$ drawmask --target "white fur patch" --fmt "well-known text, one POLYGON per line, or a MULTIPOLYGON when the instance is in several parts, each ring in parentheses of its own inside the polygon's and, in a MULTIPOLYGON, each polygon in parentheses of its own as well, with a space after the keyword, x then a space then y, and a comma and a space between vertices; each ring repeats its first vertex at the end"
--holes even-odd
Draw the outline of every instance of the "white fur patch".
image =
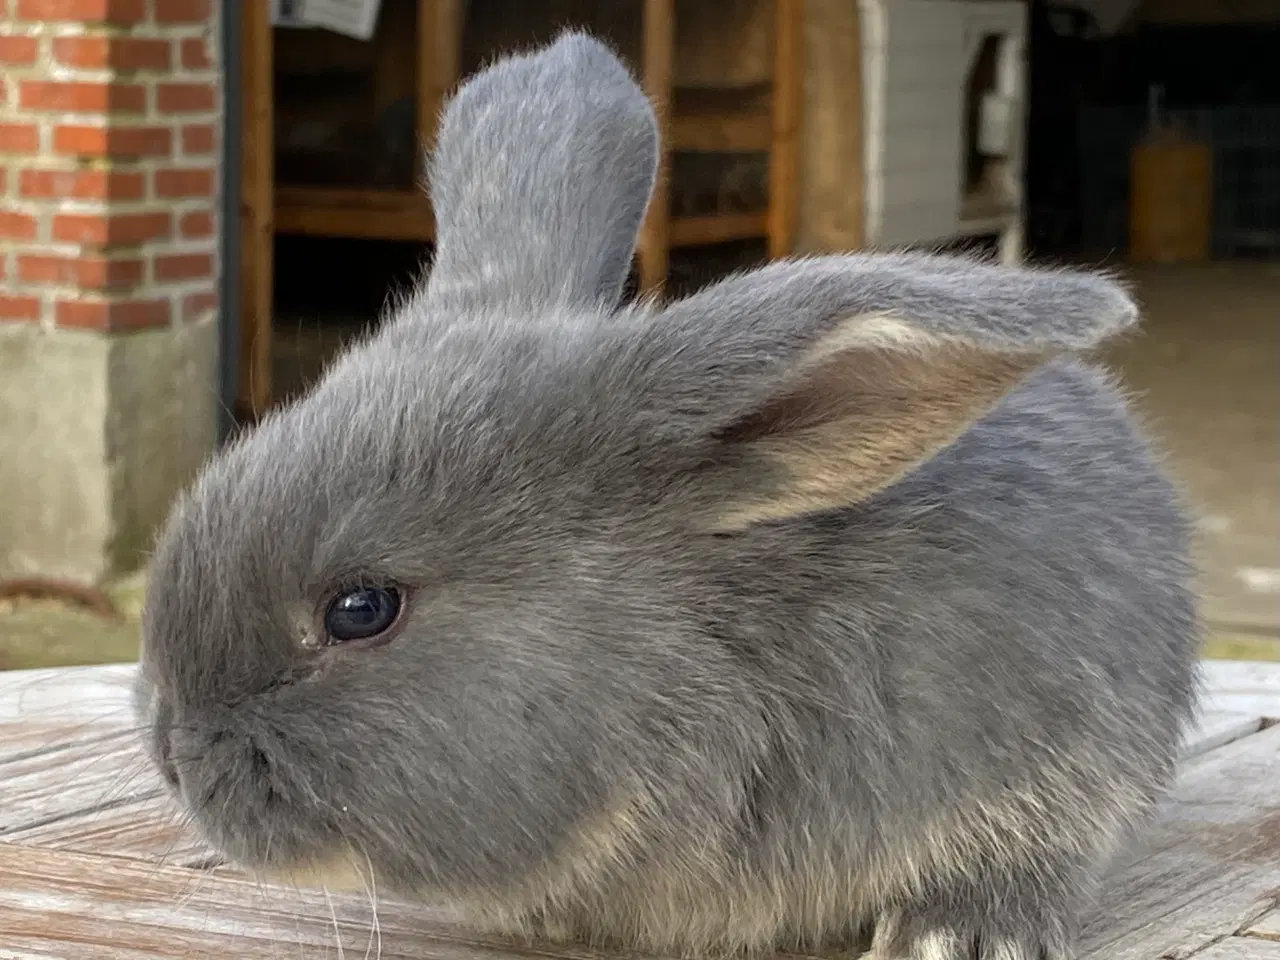
POLYGON ((964 943, 952 930, 940 929, 924 934, 915 941, 909 960, 967 960, 968 952, 964 943))

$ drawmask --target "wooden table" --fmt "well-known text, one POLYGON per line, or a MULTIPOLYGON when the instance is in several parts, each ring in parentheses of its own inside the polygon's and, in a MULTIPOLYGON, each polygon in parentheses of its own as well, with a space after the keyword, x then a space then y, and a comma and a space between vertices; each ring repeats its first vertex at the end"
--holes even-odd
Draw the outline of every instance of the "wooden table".
MULTIPOLYGON (((177 821, 140 753, 129 705, 129 665, 0 673, 0 959, 117 960, 152 958, 257 958, 366 957, 466 960, 595 956, 588 950, 523 949, 483 942, 441 909, 410 905, 364 897, 263 886, 218 863, 177 821)), ((1088 931, 1084 957, 1099 960, 1280 960, 1280 664, 1216 662, 1208 665, 1210 696, 1201 725, 1188 744, 1181 781, 1160 822, 1142 844, 1118 860, 1088 931)))

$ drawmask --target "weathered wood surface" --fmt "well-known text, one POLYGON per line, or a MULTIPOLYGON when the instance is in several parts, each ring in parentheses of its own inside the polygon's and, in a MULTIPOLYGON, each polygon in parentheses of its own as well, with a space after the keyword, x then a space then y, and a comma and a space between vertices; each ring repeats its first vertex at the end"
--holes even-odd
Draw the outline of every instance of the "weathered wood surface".
MULTIPOLYGON (((131 667, 122 666, 0 673, 0 960, 174 960, 184 958, 368 957, 467 960, 562 957, 584 960, 598 955, 582 948, 530 948, 483 941, 439 908, 393 902, 371 888, 365 896, 261 885, 216 860, 182 824, 141 755, 130 703, 131 667)), ((1084 960, 1280 960, 1280 664, 1209 663, 1205 714, 1186 746, 1182 777, 1160 821, 1138 846, 1118 859, 1088 926, 1084 960)))

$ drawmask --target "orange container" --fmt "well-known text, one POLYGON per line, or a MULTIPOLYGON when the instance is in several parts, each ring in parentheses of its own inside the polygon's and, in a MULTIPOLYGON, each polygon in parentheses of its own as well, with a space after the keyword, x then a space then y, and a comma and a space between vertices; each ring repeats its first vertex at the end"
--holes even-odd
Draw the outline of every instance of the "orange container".
POLYGON ((1173 129, 1161 128, 1151 132, 1132 149, 1130 164, 1129 255, 1134 262, 1165 263, 1204 261, 1210 256, 1212 201, 1212 153, 1209 146, 1173 129))

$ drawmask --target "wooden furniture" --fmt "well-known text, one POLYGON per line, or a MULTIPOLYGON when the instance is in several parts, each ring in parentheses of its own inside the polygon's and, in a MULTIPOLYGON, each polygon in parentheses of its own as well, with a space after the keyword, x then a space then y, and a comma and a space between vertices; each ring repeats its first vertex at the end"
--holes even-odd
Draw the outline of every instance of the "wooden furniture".
POLYGON ((238 383, 235 414, 237 419, 253 420, 265 412, 271 397, 271 330, 274 257, 274 188, 272 126, 272 29, 268 17, 268 3, 243 3, 241 29, 243 83, 241 155, 241 287, 238 383))
MULTIPOLYGON (((800 47, 802 0, 775 0, 774 79, 768 92, 748 101, 717 102, 703 95, 681 96, 674 90, 675 0, 643 0, 641 78, 658 109, 663 135, 660 176, 638 243, 638 272, 642 290, 656 293, 665 281, 670 249, 752 238, 767 239, 769 256, 782 256, 792 250, 796 221, 801 88, 800 47), (768 210, 673 218, 668 195, 671 151, 769 154, 768 210)), ((242 407, 256 418, 270 403, 271 238, 277 234, 417 241, 431 241, 434 229, 429 199, 418 189, 393 190, 272 184, 272 44, 265 4, 244 4, 246 103, 244 216, 245 260, 240 397, 242 407)), ((417 0, 415 131, 417 142, 429 149, 442 103, 458 79, 464 0, 417 0)))
POLYGON ((1024 0, 859 0, 862 17, 861 39, 864 74, 866 242, 872 246, 929 245, 972 236, 998 235, 1001 260, 1011 263, 1021 259, 1023 240, 1023 132, 1027 83, 1025 65, 1027 7, 1024 0), (980 172, 972 181, 968 174, 975 167, 980 172))
MULTIPOLYGON (((593 960, 603 954, 583 948, 530 950, 478 938, 440 907, 404 904, 371 889, 368 898, 262 885, 219 863, 177 820, 145 760, 130 704, 131 665, 0 673, 0 954, 11 960, 150 960, 378 957, 388 960, 527 960, 531 957, 593 960)), ((1156 960, 1165 956, 1208 960, 1280 960, 1280 789, 1280 664, 1209 662, 1207 710, 1188 743, 1178 786, 1159 823, 1117 861, 1087 928, 1082 960, 1156 960)))

